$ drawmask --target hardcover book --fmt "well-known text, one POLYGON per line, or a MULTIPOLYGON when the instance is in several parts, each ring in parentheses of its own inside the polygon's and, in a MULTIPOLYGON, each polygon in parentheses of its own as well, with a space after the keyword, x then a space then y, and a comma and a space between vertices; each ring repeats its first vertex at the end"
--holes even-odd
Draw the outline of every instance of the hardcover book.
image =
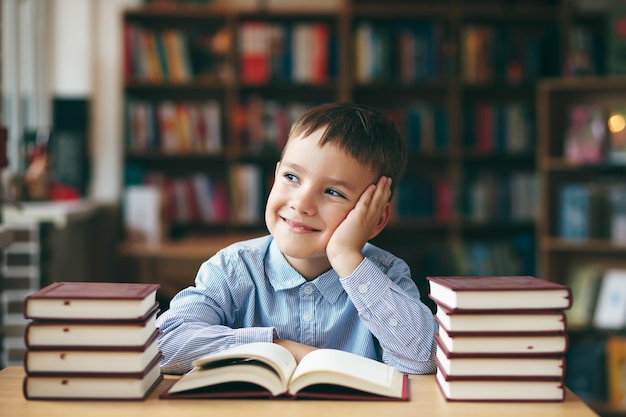
POLYGON ((511 333, 515 334, 519 332, 544 332, 548 333, 563 332, 566 330, 566 317, 563 312, 543 311, 533 311, 521 313, 502 313, 494 314, 490 312, 456 313, 451 311, 440 305, 437 310, 435 318, 439 325, 449 333, 461 334, 462 333, 511 333))
POLYGON ((90 375, 78 375, 60 373, 53 375, 28 375, 24 378, 23 387, 24 398, 31 400, 144 400, 162 379, 160 371, 160 357, 157 357, 145 371, 137 373, 126 373, 122 374, 108 373, 94 373, 90 375))
POLYGON ((101 373, 121 374, 128 373, 137 373, 141 372, 161 358, 161 354, 158 348, 158 332, 155 332, 152 338, 143 346, 137 346, 110 348, 95 346, 90 347, 58 348, 35 350, 31 349, 27 350, 24 357, 24 368, 28 375, 49 375, 53 374, 78 375, 101 373))
POLYGON ((512 354, 537 355, 561 355, 566 352, 568 343, 568 338, 565 332, 548 335, 544 334, 530 333, 514 335, 509 334, 499 335, 490 334, 458 335, 448 334, 445 330, 440 328, 439 333, 435 335, 435 339, 440 346, 445 347, 446 351, 452 353, 470 353, 478 355, 491 356, 504 356, 512 354))
POLYGON ((51 320, 71 319, 76 320, 104 320, 108 319, 123 320, 141 320, 146 318, 155 308, 158 284, 126 283, 94 282, 55 282, 26 297, 24 304, 24 315, 26 319, 51 320))
POLYGON ((449 401, 499 401, 503 402, 510 401, 554 402, 563 401, 565 397, 565 386, 560 378, 547 379, 539 378, 533 380, 508 377, 489 377, 469 379, 457 378, 445 374, 439 367, 436 374, 436 381, 444 397, 449 401))
POLYGON ((626 325, 626 270, 622 269, 610 269, 605 272, 602 278, 593 320, 594 327, 600 329, 623 329, 626 325))
POLYGON ((511 354, 507 356, 486 356, 460 353, 454 354, 449 353, 444 346, 438 345, 435 359, 437 366, 447 375, 460 378, 464 377, 470 379, 489 377, 498 377, 535 378, 539 377, 548 378, 564 378, 565 360, 563 355, 541 356, 528 356, 511 354))
POLYGON ((576 265, 571 271, 567 280, 568 286, 572 289, 573 303, 571 308, 565 312, 569 329, 579 329, 588 327, 591 323, 595 306, 604 269, 601 265, 593 264, 576 265))
POLYGON ((530 276, 440 276, 438 277, 427 277, 430 283, 430 297, 439 305, 444 307, 453 312, 487 310, 503 312, 508 311, 545 310, 561 310, 569 308, 572 302, 571 291, 567 286, 530 276))
POLYGON ((295 398, 351 400, 388 400, 409 401, 408 377, 389 365, 348 352, 331 349, 320 349, 309 353, 298 364, 288 350, 277 344, 260 342, 243 345, 207 355, 193 362, 194 368, 161 394, 161 398, 295 398))
POLYGON ((107 320, 91 321, 33 321, 28 324, 24 333, 26 347, 30 349, 52 349, 81 347, 88 348, 98 347, 112 349, 118 347, 143 346, 160 332, 156 327, 156 319, 158 308, 155 308, 151 315, 143 321, 111 321, 107 320))

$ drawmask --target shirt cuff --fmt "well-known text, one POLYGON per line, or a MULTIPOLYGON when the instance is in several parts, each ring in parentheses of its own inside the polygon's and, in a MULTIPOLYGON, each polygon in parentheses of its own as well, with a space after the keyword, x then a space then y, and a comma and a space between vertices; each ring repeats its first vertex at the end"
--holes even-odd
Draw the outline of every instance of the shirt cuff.
POLYGON ((259 342, 273 342, 274 334, 278 335, 274 327, 253 327, 251 328, 243 328, 237 329, 235 334, 236 340, 236 345, 246 344, 250 343, 259 342))

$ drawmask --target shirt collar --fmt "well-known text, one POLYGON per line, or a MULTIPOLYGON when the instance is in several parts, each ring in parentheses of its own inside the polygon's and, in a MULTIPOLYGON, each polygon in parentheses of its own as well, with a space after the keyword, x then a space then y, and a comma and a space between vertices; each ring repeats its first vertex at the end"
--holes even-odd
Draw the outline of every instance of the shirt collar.
MULTIPOLYGON (((268 253, 266 265, 266 275, 271 285, 276 291, 280 291, 295 288, 307 284, 306 279, 290 265, 278 247, 274 239, 272 239, 268 253)), ((310 285, 314 285, 326 300, 329 304, 334 304, 344 290, 341 284, 338 275, 332 268, 308 283, 310 285)))

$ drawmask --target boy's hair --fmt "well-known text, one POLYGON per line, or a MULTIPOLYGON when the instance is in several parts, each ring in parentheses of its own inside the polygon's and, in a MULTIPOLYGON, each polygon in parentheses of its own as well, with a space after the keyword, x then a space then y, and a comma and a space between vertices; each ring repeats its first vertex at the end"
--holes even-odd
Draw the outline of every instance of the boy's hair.
POLYGON ((383 175, 392 178, 392 191, 398 183, 404 172, 407 161, 407 154, 405 142, 401 137, 393 121, 377 110, 364 106, 351 103, 328 103, 311 108, 299 117, 293 124, 289 133, 289 139, 302 135, 307 136, 321 128, 326 128, 320 140, 320 145, 334 144, 361 163, 372 166, 377 174, 377 179, 383 175))

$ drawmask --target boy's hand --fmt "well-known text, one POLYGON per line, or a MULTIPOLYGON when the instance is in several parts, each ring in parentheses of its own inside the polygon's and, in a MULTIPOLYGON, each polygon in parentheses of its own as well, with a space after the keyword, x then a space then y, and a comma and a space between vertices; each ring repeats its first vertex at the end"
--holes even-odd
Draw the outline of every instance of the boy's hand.
POLYGON ((311 346, 302 344, 297 342, 284 339, 275 339, 272 343, 278 344, 288 349, 296 361, 296 363, 300 363, 301 359, 308 353, 314 350, 317 350, 318 348, 311 346))
POLYGON ((387 208, 391 194, 391 178, 382 176, 377 183, 369 186, 360 197, 355 207, 351 210, 343 221, 336 229, 328 243, 326 251, 329 262, 341 278, 350 275, 363 260, 361 251, 366 242, 382 229, 381 220, 387 208))

